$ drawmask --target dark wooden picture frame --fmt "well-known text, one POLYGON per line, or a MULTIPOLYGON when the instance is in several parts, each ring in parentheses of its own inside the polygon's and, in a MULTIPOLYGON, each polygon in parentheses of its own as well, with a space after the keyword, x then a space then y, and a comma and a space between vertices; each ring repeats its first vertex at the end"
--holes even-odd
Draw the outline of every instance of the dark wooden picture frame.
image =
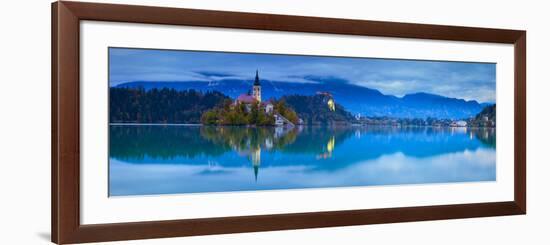
POLYGON ((170 8, 73 2, 61 2, 52 3, 52 118, 51 201, 52 211, 51 222, 52 241, 59 244, 184 236, 310 228, 447 219, 526 214, 526 31, 434 25, 293 16, 170 8), (186 219, 182 220, 86 225, 80 224, 80 139, 79 28, 81 20, 177 25, 299 32, 443 40, 514 44, 514 108, 515 151, 514 156, 514 201, 505 202, 374 209, 250 216, 218 218, 186 219))

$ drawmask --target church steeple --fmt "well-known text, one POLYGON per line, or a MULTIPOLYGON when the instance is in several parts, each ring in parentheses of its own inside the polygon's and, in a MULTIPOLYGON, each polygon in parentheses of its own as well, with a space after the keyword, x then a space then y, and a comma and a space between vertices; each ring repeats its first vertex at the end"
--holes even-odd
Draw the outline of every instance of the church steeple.
POLYGON ((259 79, 258 70, 256 70, 256 74, 255 79, 254 86, 261 86, 260 83, 259 79))
POLYGON ((253 86, 253 97, 259 102, 261 102, 261 87, 258 72, 258 70, 256 70, 256 75, 255 80, 253 86))

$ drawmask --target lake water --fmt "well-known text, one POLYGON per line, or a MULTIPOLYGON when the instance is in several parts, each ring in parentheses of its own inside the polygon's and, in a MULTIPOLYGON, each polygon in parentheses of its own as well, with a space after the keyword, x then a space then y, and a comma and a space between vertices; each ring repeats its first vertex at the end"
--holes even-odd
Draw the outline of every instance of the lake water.
POLYGON ((111 196, 214 192, 335 187, 390 185, 487 181, 496 181, 495 129, 484 129, 413 127, 408 128, 386 127, 298 127, 290 129, 286 128, 264 127, 259 128, 233 127, 137 125, 110 125, 109 192, 111 196))

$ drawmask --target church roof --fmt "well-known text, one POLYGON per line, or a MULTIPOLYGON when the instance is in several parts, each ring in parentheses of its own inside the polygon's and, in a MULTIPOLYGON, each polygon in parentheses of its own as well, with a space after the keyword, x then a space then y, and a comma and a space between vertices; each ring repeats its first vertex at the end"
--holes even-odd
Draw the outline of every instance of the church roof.
POLYGON ((252 103, 256 102, 256 98, 255 100, 254 96, 247 94, 242 94, 238 96, 237 101, 244 103, 252 103))
POLYGON ((256 72, 255 82, 254 80, 254 86, 260 86, 260 82, 258 74, 258 69, 256 72))

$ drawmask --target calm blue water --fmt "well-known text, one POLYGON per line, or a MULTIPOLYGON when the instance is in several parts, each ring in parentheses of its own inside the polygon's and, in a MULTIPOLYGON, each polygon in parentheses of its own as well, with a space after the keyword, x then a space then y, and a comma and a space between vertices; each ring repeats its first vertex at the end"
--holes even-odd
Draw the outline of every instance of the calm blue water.
POLYGON ((424 127, 406 128, 384 127, 338 127, 334 128, 308 127, 289 129, 269 127, 261 128, 196 126, 110 125, 109 191, 111 196, 187 193, 333 187, 462 182, 477 181, 496 181, 495 129, 438 128, 424 127))

